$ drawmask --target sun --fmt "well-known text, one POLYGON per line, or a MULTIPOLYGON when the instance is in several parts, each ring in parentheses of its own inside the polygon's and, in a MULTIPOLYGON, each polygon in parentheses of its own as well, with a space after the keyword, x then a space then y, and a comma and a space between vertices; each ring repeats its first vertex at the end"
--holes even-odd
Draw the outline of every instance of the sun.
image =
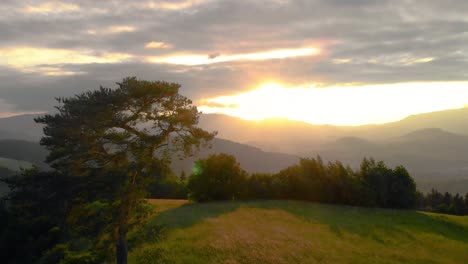
POLYGON ((351 126, 386 123, 400 120, 410 115, 464 107, 468 102, 468 82, 401 83, 381 85, 348 85, 323 87, 313 84, 289 87, 276 82, 266 82, 247 92, 204 99, 199 108, 203 113, 219 113, 237 117, 247 120, 261 120, 269 118, 282 118, 307 122, 313 124, 326 124, 351 126))

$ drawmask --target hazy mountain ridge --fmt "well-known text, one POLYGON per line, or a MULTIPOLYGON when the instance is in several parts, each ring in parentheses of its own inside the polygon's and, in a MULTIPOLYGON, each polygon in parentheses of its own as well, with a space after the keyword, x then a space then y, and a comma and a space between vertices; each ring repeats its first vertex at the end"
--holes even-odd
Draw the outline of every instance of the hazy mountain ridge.
MULTIPOLYGON (((299 157, 313 157, 320 154, 325 160, 339 160, 354 167, 359 165, 364 156, 386 161, 390 165, 405 165, 415 178, 425 186, 435 185, 439 182, 444 182, 444 186, 456 186, 450 181, 468 182, 468 124, 465 120, 468 115, 468 108, 411 116, 398 122, 379 125, 370 125, 354 127, 339 127, 327 125, 313 125, 302 122, 279 119, 269 119, 261 121, 248 121, 233 117, 217 114, 202 114, 199 126, 209 131, 218 131, 218 138, 213 141, 213 148, 202 150, 197 156, 181 161, 174 161, 174 168, 177 174, 183 170, 189 174, 194 160, 215 153, 223 152, 235 155, 242 167, 251 172, 275 172, 296 162, 299 157)), ((35 115, 24 115, 0 120, 0 131, 5 130, 5 124, 9 125, 7 131, 18 139, 24 139, 25 135, 21 132, 28 131, 27 138, 39 140, 42 131, 40 126, 31 121, 35 115)), ((465 190, 468 191, 468 183, 465 190)))
POLYGON ((42 125, 34 122, 34 118, 40 115, 32 114, 26 114, 10 117, 4 118, 0 118, 0 139, 16 139, 28 141, 38 141, 42 134, 42 125))

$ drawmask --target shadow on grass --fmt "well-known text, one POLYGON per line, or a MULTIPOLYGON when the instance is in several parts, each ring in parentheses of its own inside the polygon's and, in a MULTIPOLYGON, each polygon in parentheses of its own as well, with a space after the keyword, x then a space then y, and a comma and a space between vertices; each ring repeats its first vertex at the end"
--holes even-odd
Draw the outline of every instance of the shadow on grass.
POLYGON ((172 209, 163 212, 153 219, 152 224, 163 225, 167 228, 186 228, 201 222, 208 218, 212 218, 235 211, 239 208, 249 208, 283 210, 305 221, 329 226, 331 232, 340 237, 347 232, 370 238, 383 245, 390 238, 397 236, 403 236, 410 240, 414 240, 413 234, 417 232, 435 234, 450 239, 468 243, 468 228, 452 221, 446 216, 434 216, 415 211, 353 207, 349 206, 328 205, 301 201, 244 201, 240 202, 218 202, 194 204, 188 204, 172 209))
POLYGON ((468 243, 468 228, 452 221, 446 216, 441 215, 437 216, 428 215, 417 211, 388 209, 365 208, 348 206, 330 205, 296 201, 267 201, 263 202, 252 203, 252 208, 273 209, 283 210, 296 216, 306 221, 328 225, 331 231, 341 238, 343 231, 371 238, 380 243, 384 243, 390 237, 399 236, 403 236, 411 240, 415 239, 412 233, 414 232, 435 234, 450 239, 468 243))
POLYGON ((153 220, 155 223, 162 224, 168 228, 185 228, 201 222, 206 219, 216 217, 234 211, 240 207, 243 204, 239 202, 211 202, 209 203, 188 203, 176 208, 165 211, 161 213, 153 220))
POLYGON ((165 235, 167 230, 178 228, 186 228, 201 222, 206 219, 216 217, 223 214, 235 211, 241 204, 237 202, 212 202, 210 203, 198 203, 200 204, 187 203, 174 208, 165 210, 153 217, 146 223, 142 226, 131 231, 128 238, 128 245, 130 250, 148 242, 156 242, 161 240, 165 235))

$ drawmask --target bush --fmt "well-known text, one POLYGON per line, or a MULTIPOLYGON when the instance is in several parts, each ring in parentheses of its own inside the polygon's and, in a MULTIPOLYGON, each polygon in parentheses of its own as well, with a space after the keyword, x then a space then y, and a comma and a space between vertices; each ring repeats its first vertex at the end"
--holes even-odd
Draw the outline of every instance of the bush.
POLYGON ((241 169, 239 164, 236 160, 234 156, 225 154, 214 154, 205 159, 200 159, 195 162, 194 171, 189 180, 188 184, 189 198, 192 200, 202 202, 217 200, 234 200, 243 198, 245 195, 245 184, 247 177, 247 173, 241 169))

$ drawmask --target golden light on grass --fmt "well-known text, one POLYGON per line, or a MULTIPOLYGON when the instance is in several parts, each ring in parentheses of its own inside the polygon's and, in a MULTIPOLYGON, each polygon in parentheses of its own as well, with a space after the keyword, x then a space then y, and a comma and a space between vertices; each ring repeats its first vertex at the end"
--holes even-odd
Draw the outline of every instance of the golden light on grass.
POLYGON ((163 63, 183 65, 191 66, 233 61, 256 61, 272 59, 282 59, 294 57, 312 56, 320 53, 319 48, 307 47, 306 48, 286 49, 280 49, 254 53, 228 54, 213 54, 209 55, 191 54, 181 54, 158 57, 151 57, 147 59, 149 62, 156 63, 163 63))
POLYGON ((403 83, 378 85, 319 87, 312 85, 297 87, 285 87, 276 83, 270 83, 262 85, 252 91, 205 99, 198 108, 205 113, 220 113, 238 117, 247 120, 260 120, 268 118, 283 118, 317 124, 351 125, 377 124, 401 120, 410 115, 464 107, 468 102, 468 82, 434 82, 430 83, 403 83))
POLYGON ((7 66, 15 68, 22 71, 36 72, 40 72, 47 75, 61 75, 62 72, 65 75, 69 75, 73 72, 59 70, 52 67, 55 70, 49 70, 51 69, 50 65, 67 64, 78 64, 101 63, 115 63, 124 61, 132 57, 132 55, 123 53, 106 53, 99 55, 95 55, 89 51, 84 51, 61 49, 40 48, 30 47, 12 47, 10 48, 0 48, 0 62, 6 62, 7 66))

